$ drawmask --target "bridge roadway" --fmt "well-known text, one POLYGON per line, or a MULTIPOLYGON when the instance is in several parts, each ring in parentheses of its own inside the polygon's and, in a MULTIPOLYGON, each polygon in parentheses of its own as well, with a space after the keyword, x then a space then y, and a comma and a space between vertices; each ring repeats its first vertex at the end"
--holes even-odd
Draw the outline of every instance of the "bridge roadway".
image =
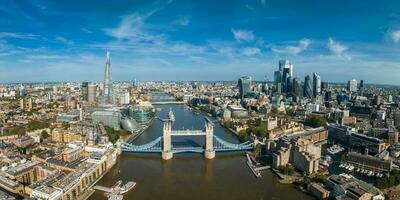
POLYGON ((155 101, 157 102, 152 102, 153 105, 163 105, 178 104, 185 104, 185 102, 183 101, 157 101, 159 102, 155 101))
POLYGON ((215 152, 243 151, 245 151, 253 149, 256 143, 248 141, 240 144, 235 144, 225 141, 214 135, 213 130, 214 125, 210 119, 206 118, 206 122, 204 130, 171 130, 172 122, 170 121, 164 121, 163 135, 150 142, 146 144, 140 145, 135 145, 128 143, 124 143, 121 145, 121 149, 123 152, 144 153, 161 153, 162 158, 166 160, 171 159, 174 153, 195 152, 200 153, 204 153, 206 158, 211 159, 215 157, 215 152), (205 136, 205 143, 204 147, 193 146, 191 147, 176 147, 172 145, 172 136, 205 136))

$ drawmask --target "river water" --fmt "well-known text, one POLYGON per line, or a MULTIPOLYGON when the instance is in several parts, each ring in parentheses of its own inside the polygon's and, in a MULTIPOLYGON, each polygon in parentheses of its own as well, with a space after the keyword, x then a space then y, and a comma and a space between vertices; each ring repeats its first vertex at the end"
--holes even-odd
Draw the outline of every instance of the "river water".
MULTIPOLYGON (((262 173, 262 178, 257 179, 253 174, 246 164, 245 154, 237 152, 235 153, 217 153, 215 158, 211 160, 205 159, 202 154, 189 153, 187 154, 175 154, 171 160, 166 161, 161 159, 161 155, 157 154, 143 154, 123 153, 118 160, 114 168, 96 184, 109 187, 119 180, 125 181, 133 181, 137 182, 136 187, 124 195, 124 199, 146 200, 150 199, 163 200, 185 200, 189 199, 194 200, 245 200, 271 200, 275 199, 284 200, 314 199, 314 198, 296 189, 290 184, 280 184, 274 174, 269 170, 262 173)), ((173 125, 173 129, 204 129, 204 120, 205 114, 191 112, 186 106, 180 105, 165 105, 156 107, 163 109, 157 112, 157 116, 165 119, 170 109, 173 110, 176 120, 173 125)), ((134 141, 135 144, 143 144, 149 142, 162 135, 162 128, 163 124, 160 120, 156 120, 145 132, 134 141)), ((204 145, 204 138, 173 138, 173 146, 200 146, 204 145)), ((214 125, 214 134, 223 139, 230 142, 235 143, 239 142, 237 138, 218 124, 214 125)), ((92 200, 106 199, 103 193, 97 191, 88 199, 92 200)))

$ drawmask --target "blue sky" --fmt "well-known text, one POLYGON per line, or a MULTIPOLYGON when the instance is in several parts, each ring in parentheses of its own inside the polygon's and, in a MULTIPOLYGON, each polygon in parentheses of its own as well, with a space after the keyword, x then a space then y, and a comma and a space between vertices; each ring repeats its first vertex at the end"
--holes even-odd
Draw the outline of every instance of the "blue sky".
POLYGON ((106 50, 111 52, 113 80, 131 80, 135 78, 139 80, 235 80, 242 75, 249 75, 258 80, 272 79, 279 59, 290 59, 294 67, 294 74, 302 79, 307 74, 314 72, 319 73, 323 81, 345 82, 350 79, 364 79, 366 83, 400 84, 400 1, 366 1, 337 0, 333 1, 309 0, 266 0, 242 1, 228 0, 224 1, 178 0, 163 1, 135 0, 106 1, 94 0, 90 1, 66 0, 51 1, 33 0, 0 0, 0 82, 63 81, 101 80, 103 76, 106 50))

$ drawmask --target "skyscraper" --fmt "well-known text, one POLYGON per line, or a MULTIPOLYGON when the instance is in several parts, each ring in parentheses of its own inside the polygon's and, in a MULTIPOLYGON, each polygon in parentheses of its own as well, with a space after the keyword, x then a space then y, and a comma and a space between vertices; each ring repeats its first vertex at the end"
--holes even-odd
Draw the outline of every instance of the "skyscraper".
POLYGON ((90 105, 94 105, 96 101, 96 97, 97 85, 93 84, 89 84, 88 87, 88 102, 90 105))
POLYGON ((285 70, 291 78, 293 75, 293 66, 290 62, 289 60, 280 60, 279 63, 279 70, 284 72, 285 70))
POLYGON ((250 93, 251 89, 252 80, 250 76, 243 76, 245 77, 241 77, 238 81, 239 93, 240 98, 243 100, 245 96, 246 95, 250 93))
POLYGON ((308 74, 305 78, 303 93, 304 91, 304 97, 311 99, 312 99, 313 95, 313 86, 311 78, 308 74))
POLYGON ((357 91, 357 82, 354 78, 353 80, 349 80, 348 82, 347 89, 348 87, 348 91, 353 92, 357 91))
POLYGON ((114 99, 113 92, 111 76, 111 68, 110 57, 110 53, 107 51, 106 63, 105 68, 104 82, 103 93, 103 98, 104 104, 112 104, 114 99))
POLYGON ((313 96, 314 98, 321 94, 321 79, 319 75, 315 73, 313 73, 313 96))
POLYGON ((89 82, 83 82, 81 86, 81 90, 82 100, 87 101, 88 101, 88 88, 89 82))

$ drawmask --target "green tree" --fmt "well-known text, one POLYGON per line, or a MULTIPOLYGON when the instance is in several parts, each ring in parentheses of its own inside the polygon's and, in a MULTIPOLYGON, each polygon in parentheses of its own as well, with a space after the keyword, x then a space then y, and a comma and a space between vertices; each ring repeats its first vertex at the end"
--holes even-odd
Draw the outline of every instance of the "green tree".
POLYGON ((50 136, 48 132, 45 130, 44 129, 41 133, 42 138, 46 139, 47 138, 50 136))
POLYGON ((317 128, 317 127, 326 126, 327 120, 325 117, 323 117, 315 115, 311 115, 307 117, 305 121, 305 125, 312 127, 317 128))

